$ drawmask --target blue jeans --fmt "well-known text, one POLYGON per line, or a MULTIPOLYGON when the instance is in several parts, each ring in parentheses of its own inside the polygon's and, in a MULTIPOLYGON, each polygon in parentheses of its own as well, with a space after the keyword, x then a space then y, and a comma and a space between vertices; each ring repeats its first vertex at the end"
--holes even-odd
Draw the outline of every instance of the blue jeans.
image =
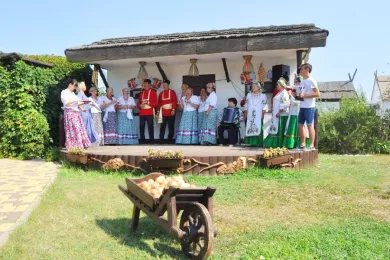
POLYGON ((314 107, 312 108, 300 108, 299 114, 298 117, 298 124, 300 125, 304 125, 306 121, 306 125, 310 126, 313 125, 315 112, 316 108, 314 107))

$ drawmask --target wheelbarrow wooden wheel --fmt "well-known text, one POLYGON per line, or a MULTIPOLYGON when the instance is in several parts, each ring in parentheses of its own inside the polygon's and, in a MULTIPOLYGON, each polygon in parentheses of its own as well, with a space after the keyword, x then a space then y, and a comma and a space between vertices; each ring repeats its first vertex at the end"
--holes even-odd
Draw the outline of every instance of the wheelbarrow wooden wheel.
POLYGON ((187 256, 192 259, 206 259, 210 254, 213 246, 214 234, 214 226, 210 215, 206 207, 199 203, 191 203, 183 212, 180 221, 180 229, 185 233, 181 241, 181 245, 183 253, 187 256))

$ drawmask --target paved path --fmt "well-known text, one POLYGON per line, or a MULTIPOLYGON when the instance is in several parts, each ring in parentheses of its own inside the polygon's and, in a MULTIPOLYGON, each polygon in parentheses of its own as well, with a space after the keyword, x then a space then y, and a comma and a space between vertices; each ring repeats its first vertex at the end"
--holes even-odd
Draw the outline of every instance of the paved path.
POLYGON ((0 159, 0 247, 4 244, 13 230, 26 221, 32 211, 38 204, 41 198, 41 196, 55 179, 56 177, 58 167, 56 164, 43 161, 22 161, 16 160, 0 159))

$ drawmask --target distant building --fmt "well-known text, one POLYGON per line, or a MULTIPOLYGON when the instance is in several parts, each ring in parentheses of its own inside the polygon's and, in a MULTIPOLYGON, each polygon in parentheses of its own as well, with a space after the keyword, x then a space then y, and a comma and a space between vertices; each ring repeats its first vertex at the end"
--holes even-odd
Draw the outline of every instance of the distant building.
POLYGON ((390 76, 378 76, 375 72, 375 76, 373 88, 371 99, 371 103, 377 111, 378 115, 383 115, 387 109, 388 110, 390 111, 390 76))
POLYGON ((320 97, 318 100, 317 106, 321 112, 326 112, 333 109, 339 109, 340 105, 341 98, 357 98, 358 96, 352 81, 332 81, 330 82, 318 82, 318 86, 320 91, 320 97))

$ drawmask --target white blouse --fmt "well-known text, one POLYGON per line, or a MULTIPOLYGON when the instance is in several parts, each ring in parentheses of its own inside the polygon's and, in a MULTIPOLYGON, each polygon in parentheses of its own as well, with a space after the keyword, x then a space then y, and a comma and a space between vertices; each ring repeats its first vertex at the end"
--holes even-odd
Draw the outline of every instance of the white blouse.
POLYGON ((61 100, 63 104, 63 109, 67 109, 65 108, 71 109, 77 111, 79 111, 78 106, 79 106, 78 102, 72 103, 74 104, 66 105, 66 104, 70 102, 77 101, 81 101, 74 92, 69 91, 71 90, 65 89, 61 91, 61 100))
POLYGON ((208 105, 206 105, 206 100, 202 101, 199 96, 199 105, 198 112, 206 112, 208 109, 208 105))
POLYGON ((101 110, 95 107, 94 105, 98 106, 100 108, 102 105, 102 101, 100 97, 96 97, 98 98, 95 100, 91 97, 89 97, 88 100, 91 101, 91 113, 101 113, 101 110))
POLYGON ((267 109, 267 98, 265 94, 260 93, 258 94, 248 93, 246 99, 246 100, 243 111, 248 111, 249 109, 253 109, 253 107, 261 106, 263 111, 266 111, 267 109))
MULTIPOLYGON (((182 102, 184 105, 184 109, 182 109, 186 112, 195 111, 198 109, 195 108, 186 101, 186 97, 182 97, 182 102)), ((194 105, 199 105, 199 99, 198 97, 193 95, 190 99, 191 103, 196 104, 194 105)))
POLYGON ((215 92, 213 92, 215 91, 211 92, 208 96, 206 100, 206 106, 208 110, 209 106, 212 106, 212 109, 216 109, 217 107, 217 96, 215 92))
MULTIPOLYGON (((112 100, 108 99, 106 96, 102 96, 104 97, 101 97, 101 105, 103 105, 103 102, 107 104, 109 104, 113 99, 113 101, 117 101, 115 97, 112 97, 112 100)), ((108 112, 113 112, 117 111, 115 109, 115 104, 112 104, 107 107, 103 109, 103 111, 108 112)))
POLYGON ((280 115, 283 116, 288 116, 288 109, 290 105, 289 96, 287 91, 286 90, 280 91, 282 92, 277 93, 273 99, 273 107, 272 109, 274 114, 276 115, 281 110, 283 110, 283 112, 280 112, 280 115))
MULTIPOLYGON (((129 96, 127 100, 125 100, 123 96, 122 96, 118 98, 118 105, 123 106, 136 106, 134 98, 129 96)), ((118 111, 126 112, 128 110, 126 109, 118 109, 118 111)), ((131 108, 130 110, 132 110, 131 108)))

